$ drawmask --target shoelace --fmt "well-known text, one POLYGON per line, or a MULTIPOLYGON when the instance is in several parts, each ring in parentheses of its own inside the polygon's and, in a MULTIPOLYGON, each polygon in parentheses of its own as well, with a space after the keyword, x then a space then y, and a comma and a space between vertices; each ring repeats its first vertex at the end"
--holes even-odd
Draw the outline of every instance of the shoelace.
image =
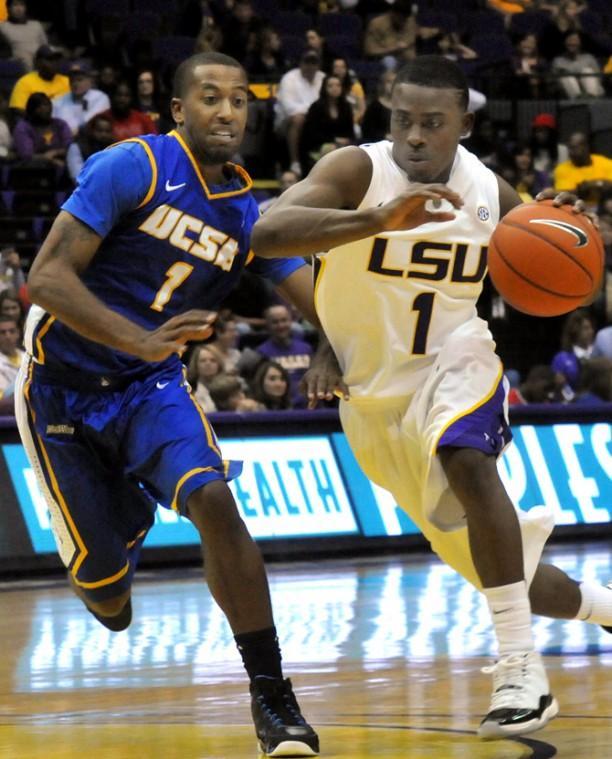
POLYGON ((482 668, 483 674, 493 674, 494 691, 491 698, 491 711, 498 709, 510 709, 525 708, 525 703, 521 701, 525 687, 525 673, 528 662, 528 655, 522 654, 517 654, 503 657, 493 665, 482 668))
POLYGON ((263 710, 274 724, 278 726, 284 725, 297 726, 304 726, 306 723, 298 708, 297 704, 288 692, 282 692, 271 695, 259 694, 258 700, 263 710), (289 720, 283 718, 285 715, 289 717, 289 720), (279 712, 283 711, 283 717, 279 712))

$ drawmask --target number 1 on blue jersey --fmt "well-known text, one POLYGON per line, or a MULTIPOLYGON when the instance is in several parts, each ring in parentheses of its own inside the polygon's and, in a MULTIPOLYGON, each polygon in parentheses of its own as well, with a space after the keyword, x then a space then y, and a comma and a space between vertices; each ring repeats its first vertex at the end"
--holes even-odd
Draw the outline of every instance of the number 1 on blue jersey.
POLYGON ((155 298, 150 308, 161 313, 172 296, 173 292, 189 277, 195 267, 184 262, 176 262, 166 271, 166 279, 164 283, 157 293, 155 298))

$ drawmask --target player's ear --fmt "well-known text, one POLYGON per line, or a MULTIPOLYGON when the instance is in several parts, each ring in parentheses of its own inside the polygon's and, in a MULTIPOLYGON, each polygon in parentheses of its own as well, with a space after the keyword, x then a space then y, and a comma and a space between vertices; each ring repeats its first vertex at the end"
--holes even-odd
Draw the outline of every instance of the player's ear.
POLYGON ((466 138, 470 136, 472 132, 475 120, 475 114, 467 111, 462 118, 461 137, 462 139, 466 138))
POLYGON ((174 121, 177 125, 182 125, 184 122, 184 118, 182 100, 179 98, 173 97, 170 104, 172 117, 174 121))

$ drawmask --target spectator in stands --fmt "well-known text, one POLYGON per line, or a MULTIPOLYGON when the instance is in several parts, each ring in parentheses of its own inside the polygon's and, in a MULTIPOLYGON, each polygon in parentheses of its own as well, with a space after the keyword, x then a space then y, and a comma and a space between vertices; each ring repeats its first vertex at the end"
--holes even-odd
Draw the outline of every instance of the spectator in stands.
POLYGON ((15 379, 20 366, 24 351, 19 348, 20 340, 20 331, 17 323, 14 318, 0 315, 0 398, 8 394, 12 394, 15 379))
POLYGON ((604 357, 612 359, 612 326, 608 326, 601 329, 596 333, 593 345, 592 356, 593 358, 598 357, 604 357))
POLYGON ((293 407, 301 408, 306 405, 306 400, 299 388, 300 381, 310 366, 313 351, 311 345, 296 337, 292 333, 292 318, 289 309, 283 305, 274 305, 265 310, 266 323, 269 339, 257 346, 256 351, 264 358, 278 362, 288 372, 290 380, 290 393, 293 407))
POLYGON ((465 144, 466 148, 477 155, 482 162, 488 167, 497 172, 499 168, 506 151, 506 146, 500 138, 500 134, 498 126, 485 112, 482 117, 479 116, 476 120, 474 129, 465 144))
POLYGON ((332 62, 329 73, 339 78, 341 82, 344 95, 351 106, 353 113, 353 119, 356 127, 361 124, 366 108, 366 102, 365 93, 362 84, 357 78, 354 72, 349 67, 347 59, 343 57, 335 57, 332 62))
POLYGON ((28 99, 24 118, 17 122, 13 134, 14 148, 18 158, 25 161, 49 162, 59 168, 65 167, 67 149, 72 141, 72 134, 70 128, 66 122, 52 116, 52 102, 45 93, 33 93, 28 99))
POLYGON ((17 293, 13 289, 8 289, 0 292, 0 317, 7 317, 13 319, 17 324, 19 331, 19 338, 18 345, 22 345, 24 327, 26 315, 26 311, 17 293))
POLYGON ((108 96, 100 90, 93 87, 93 77, 91 69, 88 63, 84 61, 74 61, 70 66, 68 72, 70 90, 68 94, 56 98, 53 102, 53 116, 67 122, 74 136, 94 116, 110 108, 110 102, 108 96))
POLYGON ((314 28, 306 29, 304 36, 307 49, 315 52, 318 56, 320 61, 320 65, 323 70, 329 71, 333 60, 334 54, 330 49, 325 38, 318 29, 314 28))
POLYGON ((230 13, 221 27, 223 43, 220 51, 234 58, 242 63, 254 47, 254 39, 261 25, 261 21, 255 13, 251 0, 234 0, 230 13))
POLYGON ((352 108, 343 93, 342 81, 337 76, 327 75, 323 81, 319 98, 310 106, 305 119, 300 141, 300 160, 303 174, 306 175, 319 158, 325 153, 333 149, 351 144, 355 141, 355 134, 352 108))
POLYGON ((515 87, 517 97, 524 97, 526 90, 530 97, 535 99, 544 97, 544 75, 547 69, 547 61, 539 54, 536 34, 531 33, 523 36, 518 40, 515 46, 515 55, 513 59, 513 71, 516 78, 515 87))
POLYGON ((188 365, 187 378, 195 398, 205 413, 216 411, 216 406, 210 395, 209 386, 213 379, 225 373, 223 367, 224 363, 221 354, 212 344, 197 345, 192 352, 188 365))
POLYGON ((276 98, 276 111, 275 126, 278 133, 286 137, 290 162, 290 169, 301 177, 301 169, 299 152, 300 138, 306 114, 311 104, 317 100, 325 74, 320 68, 320 60, 318 54, 311 50, 306 50, 301 57, 299 67, 290 70, 281 78, 276 98))
POLYGON ((9 290, 15 293, 19 293, 25 284, 25 276, 22 268, 20 256, 18 252, 13 246, 9 246, 0 251, 0 293, 9 290))
POLYGON ((536 365, 530 369, 524 382, 518 387, 512 387, 509 392, 508 397, 508 401, 509 405, 519 405, 531 403, 542 403, 559 402, 561 399, 555 372, 550 366, 544 365, 536 365))
POLYGON ((118 83, 111 97, 111 108, 101 113, 112 122, 113 135, 115 142, 144 134, 157 134, 157 130, 152 120, 145 114, 133 108, 133 95, 129 82, 123 81, 118 83))
POLYGON ((119 80, 119 72, 116 66, 111 63, 107 62, 100 66, 98 76, 98 87, 110 97, 114 91, 119 80))
POLYGON ((568 141, 569 160, 558 165, 554 171, 554 183, 555 189, 561 191, 565 190, 576 192, 588 204, 595 207, 603 194, 612 191, 612 160, 602 155, 591 153, 588 136, 582 132, 575 132, 570 137, 568 141))
POLYGON ((209 387, 210 395, 218 411, 249 412, 264 410, 263 406, 253 399, 247 397, 244 391, 242 383, 239 377, 222 373, 211 380, 209 387))
POLYGON ((391 96, 392 87, 396 76, 395 71, 391 70, 387 70, 381 76, 378 83, 378 91, 377 98, 370 103, 366 108, 362 123, 362 139, 367 142, 372 142, 390 138, 391 96))
POLYGON ((35 52, 43 45, 48 44, 47 36, 42 25, 39 21, 29 19, 27 6, 25 0, 10 0, 7 4, 8 16, 7 20, 0 25, 0 33, 9 43, 13 57, 21 61, 28 72, 33 69, 35 52))
POLYGON ((533 156, 530 146, 525 144, 517 144, 512 153, 512 164, 501 172, 503 176, 516 190, 524 202, 531 202, 539 192, 552 186, 552 177, 545 172, 540 172, 535 169, 533 162, 533 156))
POLYGON ((576 31, 568 31, 564 38, 564 53, 554 58, 552 62, 551 71, 555 76, 559 77, 558 82, 562 94, 571 99, 585 96, 600 97, 605 93, 602 83, 602 69, 593 55, 582 51, 582 38, 580 33, 576 31))
POLYGON ((288 372, 277 361, 265 361, 258 366, 252 385, 253 398, 267 410, 285 410, 291 408, 290 383, 288 372))
POLYGON ((534 117, 531 126, 530 146, 533 154, 534 168, 538 171, 544 171, 551 175, 557 164, 568 160, 569 156, 567 147, 558 140, 557 122, 555 116, 549 113, 539 113, 534 117))
POLYGON ((592 358, 584 363, 582 369, 579 392, 574 400, 575 403, 587 405, 598 405, 602 403, 608 403, 612 402, 612 358, 606 357, 600 357, 596 358, 592 358))
POLYGON ((277 31, 271 25, 265 24, 258 29, 254 36, 252 49, 245 59, 244 64, 251 81, 256 80, 267 82, 277 81, 286 70, 286 62, 281 51, 281 39, 277 31))
POLYGON ((218 317, 215 323, 215 341, 212 343, 220 354, 223 360, 223 368, 226 373, 231 374, 237 374, 238 371, 237 366, 240 359, 240 350, 237 348, 239 335, 236 320, 232 315, 224 318, 218 317))
POLYGON ((29 96, 34 93, 43 93, 52 99, 68 93, 70 89, 68 76, 58 73, 62 55, 60 51, 48 45, 42 45, 37 51, 35 57, 35 71, 26 74, 17 80, 10 97, 9 106, 20 114, 24 113, 29 96))
POLYGON ((370 19, 366 27, 364 43, 364 53, 369 58, 381 60, 387 68, 394 68, 415 56, 417 32, 417 24, 412 12, 412 0, 396 0, 388 11, 370 19))
POLYGON ((89 121, 68 149, 66 157, 67 168, 70 177, 75 183, 84 163, 90 155, 106 148, 114 142, 111 119, 102 114, 98 114, 89 121))
POLYGON ((7 99, 4 94, 0 90, 0 159, 9 157, 12 146, 12 136, 9 124, 10 122, 10 118, 7 99))
POLYGON ((565 400, 572 400, 579 385, 582 364, 591 357, 595 334, 592 318, 586 309, 578 309, 568 315, 564 324, 561 337, 561 351, 554 355, 551 364, 552 368, 563 382, 563 395, 565 400))
POLYGON ((154 124, 159 133, 165 133, 174 127, 167 114, 167 110, 163 102, 168 98, 162 98, 160 94, 161 86, 159 82, 155 70, 148 68, 140 70, 136 78, 136 95, 134 104, 136 109, 148 116, 154 124))
POLYGON ((458 62, 474 60, 478 58, 478 54, 471 48, 464 44, 458 32, 445 32, 441 29, 438 34, 430 41, 436 43, 432 53, 442 55, 447 58, 458 62))
MULTIPOLYGON (((199 29, 196 38, 194 49, 194 53, 204 52, 219 51, 223 44, 223 34, 213 13, 210 8, 210 4, 202 1, 201 6, 201 21, 193 27, 199 29)), ((186 36, 192 36, 192 28, 184 32, 186 36)))
MULTIPOLYGON (((294 172, 290 170, 286 170, 281 173, 278 180, 279 184, 279 195, 299 181, 298 175, 294 172)), ((263 214, 276 200, 278 196, 273 196, 262 201, 259 205, 259 211, 263 214)))
POLYGON ((545 4, 545 9, 550 16, 551 20, 539 33, 538 38, 540 51, 549 61, 564 52, 564 38, 568 32, 584 32, 580 17, 587 7, 585 3, 577 0, 555 0, 545 4))

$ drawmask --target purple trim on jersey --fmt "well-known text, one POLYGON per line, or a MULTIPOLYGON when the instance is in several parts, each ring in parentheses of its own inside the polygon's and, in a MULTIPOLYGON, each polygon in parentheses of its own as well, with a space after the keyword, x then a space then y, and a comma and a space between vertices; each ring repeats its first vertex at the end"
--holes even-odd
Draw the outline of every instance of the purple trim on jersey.
POLYGON ((512 439, 512 434, 504 414, 505 387, 502 377, 492 397, 485 403, 451 424, 444 432, 438 442, 437 449, 444 446, 466 448, 474 448, 488 454, 497 456, 512 439))

